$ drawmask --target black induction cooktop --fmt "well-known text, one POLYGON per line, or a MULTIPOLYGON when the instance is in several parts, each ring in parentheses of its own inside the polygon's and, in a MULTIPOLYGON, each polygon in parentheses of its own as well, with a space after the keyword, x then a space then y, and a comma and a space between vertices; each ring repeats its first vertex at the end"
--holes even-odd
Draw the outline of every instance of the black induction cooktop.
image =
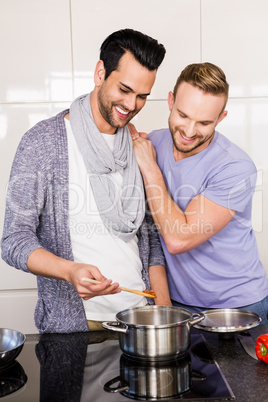
POLYGON ((214 359, 204 338, 201 334, 192 334, 190 351, 179 359, 166 362, 143 362, 131 359, 122 353, 117 339, 111 339, 100 342, 94 340, 94 336, 79 333, 64 335, 43 335, 36 341, 26 339, 23 349, 15 362, 7 368, 0 370, 0 395, 1 401, 33 402, 62 402, 122 402, 130 399, 135 400, 161 401, 168 400, 234 400, 235 397, 217 363, 214 359))

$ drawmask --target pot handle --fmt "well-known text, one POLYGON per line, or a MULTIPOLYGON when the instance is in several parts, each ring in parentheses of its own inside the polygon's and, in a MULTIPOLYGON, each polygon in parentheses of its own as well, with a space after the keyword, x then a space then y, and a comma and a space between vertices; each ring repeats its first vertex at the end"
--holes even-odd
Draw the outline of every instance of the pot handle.
POLYGON ((193 320, 189 320, 190 325, 193 325, 198 323, 204 319, 205 317, 205 315, 204 314, 200 312, 201 313, 194 313, 192 314, 193 320), (195 317, 197 318, 194 318, 195 317))
POLYGON ((114 393, 121 392, 122 392, 128 389, 129 387, 128 385, 122 386, 121 387, 120 380, 120 376, 118 376, 104 384, 104 387, 103 387, 106 392, 114 393), (119 382, 118 387, 111 387, 115 382, 119 382))
POLYGON ((102 327, 109 330, 116 332, 125 333, 125 334, 128 333, 128 328, 125 324, 125 327, 119 327, 121 324, 119 322, 115 321, 113 322, 102 322, 102 327))

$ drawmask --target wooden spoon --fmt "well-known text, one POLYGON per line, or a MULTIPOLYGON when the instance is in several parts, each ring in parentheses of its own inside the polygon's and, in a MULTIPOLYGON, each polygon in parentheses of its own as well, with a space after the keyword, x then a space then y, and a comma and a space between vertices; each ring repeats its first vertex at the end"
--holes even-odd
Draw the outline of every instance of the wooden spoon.
MULTIPOLYGON (((147 291, 141 291, 130 289, 123 287, 120 286, 119 288, 123 291, 129 292, 131 293, 138 294, 138 295, 147 297, 156 298, 156 296, 155 294, 147 293, 147 291)), ((102 282, 92 279, 83 277, 81 281, 88 282, 95 284, 101 284, 102 282)))

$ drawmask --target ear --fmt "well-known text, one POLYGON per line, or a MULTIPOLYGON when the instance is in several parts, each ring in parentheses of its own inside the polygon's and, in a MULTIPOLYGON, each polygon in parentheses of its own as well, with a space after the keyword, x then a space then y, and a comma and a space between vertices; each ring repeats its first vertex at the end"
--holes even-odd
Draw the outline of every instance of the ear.
POLYGON ((95 68, 94 77, 94 82, 97 87, 101 86, 105 78, 105 71, 104 64, 102 60, 99 60, 95 68))
POLYGON ((168 94, 168 103, 169 109, 171 112, 174 102, 174 97, 173 92, 170 91, 168 94))
POLYGON ((227 110, 226 110, 222 112, 219 117, 217 123, 217 125, 227 116, 228 112, 227 110))

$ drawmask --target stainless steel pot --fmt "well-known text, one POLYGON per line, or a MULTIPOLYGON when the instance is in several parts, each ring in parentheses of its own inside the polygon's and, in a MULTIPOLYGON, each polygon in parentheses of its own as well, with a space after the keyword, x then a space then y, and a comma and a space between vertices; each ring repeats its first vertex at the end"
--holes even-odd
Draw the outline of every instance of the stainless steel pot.
POLYGON ((109 381, 104 386, 104 391, 112 393, 120 393, 127 397, 140 400, 169 400, 181 396, 190 391, 193 380, 203 380, 207 377, 203 373, 191 371, 191 359, 188 353, 181 358, 166 362, 156 362, 132 360, 127 357, 123 354, 120 359, 120 375, 109 381))
POLYGON ((188 310, 177 307, 163 306, 147 306, 143 307, 139 307, 126 310, 117 313, 115 322, 105 322, 101 325, 105 328, 119 333, 119 341, 120 347, 124 354, 136 358, 150 360, 168 360, 173 359, 186 353, 190 345, 190 327, 199 322, 205 318, 204 314, 200 313, 192 313, 188 310))

